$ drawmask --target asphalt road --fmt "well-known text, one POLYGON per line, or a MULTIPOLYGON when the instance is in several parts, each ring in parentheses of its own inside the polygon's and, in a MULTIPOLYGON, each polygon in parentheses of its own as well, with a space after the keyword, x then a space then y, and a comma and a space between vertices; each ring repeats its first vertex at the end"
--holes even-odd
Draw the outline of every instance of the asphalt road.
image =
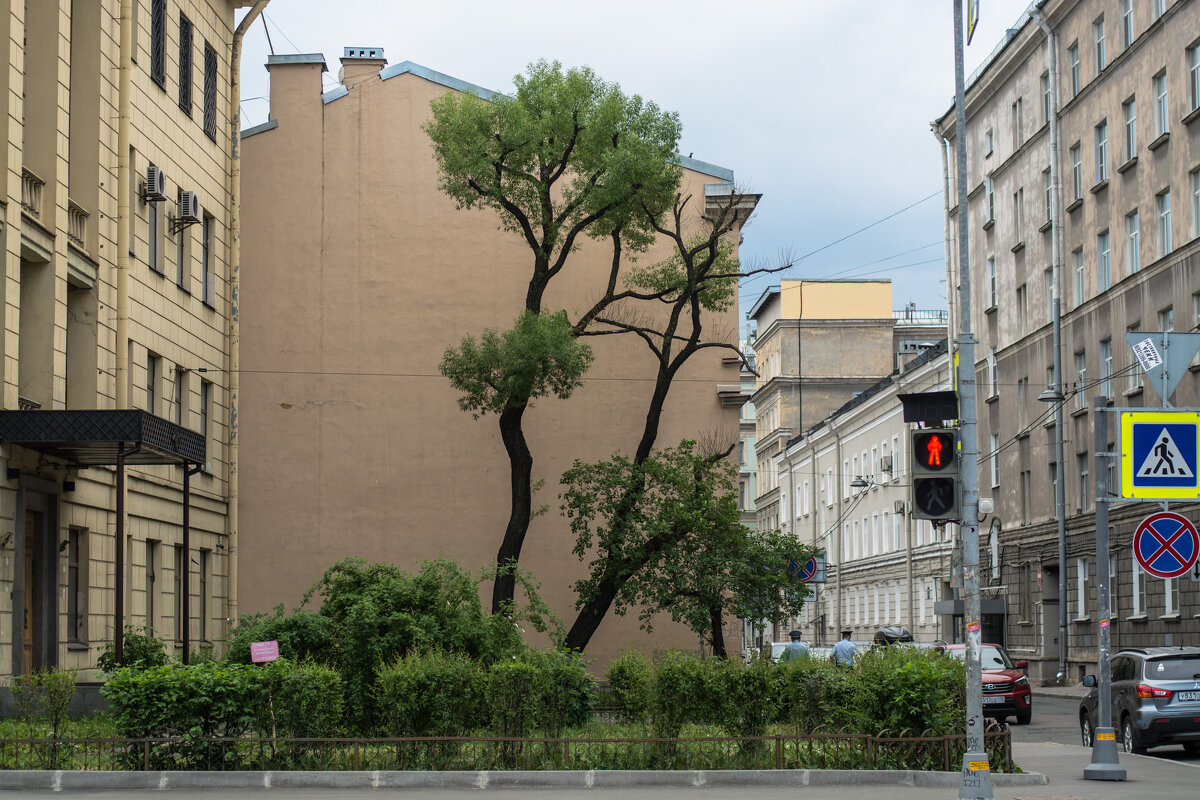
MULTIPOLYGON (((1051 697, 1038 697, 1036 687, 1034 693, 1034 710, 1031 723, 1026 726, 1011 725, 1014 742, 1033 743, 1050 743, 1076 745, 1082 744, 1078 721, 1078 701, 1051 697)), ((1165 746, 1149 750, 1148 756, 1200 766, 1200 755, 1189 756, 1181 746, 1165 746)))

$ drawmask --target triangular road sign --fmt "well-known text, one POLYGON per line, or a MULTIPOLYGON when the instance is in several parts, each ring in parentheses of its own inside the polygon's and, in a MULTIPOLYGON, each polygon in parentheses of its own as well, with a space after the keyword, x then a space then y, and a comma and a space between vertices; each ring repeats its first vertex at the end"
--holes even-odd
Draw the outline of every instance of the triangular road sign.
POLYGON ((1159 395, 1160 400, 1166 404, 1194 358, 1200 350, 1200 333, 1152 332, 1126 332, 1126 340, 1151 384, 1159 395))
POLYGON ((1156 438, 1156 442, 1143 461, 1136 474, 1137 478, 1154 477, 1166 477, 1193 478, 1194 474, 1189 466, 1188 462, 1170 435, 1169 431, 1164 427, 1156 438))

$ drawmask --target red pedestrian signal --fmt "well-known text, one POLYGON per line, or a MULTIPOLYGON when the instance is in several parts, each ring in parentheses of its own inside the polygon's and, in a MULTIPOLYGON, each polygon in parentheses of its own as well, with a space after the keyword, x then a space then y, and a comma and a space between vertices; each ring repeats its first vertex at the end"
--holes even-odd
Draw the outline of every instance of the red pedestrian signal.
POLYGON ((935 431, 918 431, 913 434, 913 442, 914 454, 918 467, 928 470, 940 471, 952 465, 956 457, 956 441, 954 433, 950 431, 937 430, 935 431))
POLYGON ((919 429, 912 431, 910 442, 913 463, 912 480, 913 518, 937 521, 952 521, 960 518, 960 493, 957 454, 957 434, 954 429, 942 428, 938 429, 919 429))

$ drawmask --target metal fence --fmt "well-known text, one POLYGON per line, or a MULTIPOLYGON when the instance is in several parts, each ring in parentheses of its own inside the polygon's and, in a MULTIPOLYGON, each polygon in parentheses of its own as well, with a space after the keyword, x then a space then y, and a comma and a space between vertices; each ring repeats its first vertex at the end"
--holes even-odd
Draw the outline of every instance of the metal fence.
MULTIPOLYGON (((878 735, 836 733, 780 734, 757 737, 643 738, 515 738, 493 737, 316 738, 160 738, 0 739, 0 769, 143 770, 446 770, 569 769, 900 769, 957 771, 967 744, 963 735, 936 736, 886 733, 878 735)), ((1006 728, 984 735, 993 772, 1013 771, 1010 731, 1006 728)))

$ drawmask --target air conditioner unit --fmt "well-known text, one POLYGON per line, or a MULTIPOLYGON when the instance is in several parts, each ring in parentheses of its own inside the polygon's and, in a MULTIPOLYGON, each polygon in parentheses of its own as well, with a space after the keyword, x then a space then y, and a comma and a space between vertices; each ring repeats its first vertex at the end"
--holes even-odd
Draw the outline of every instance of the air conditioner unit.
POLYGON ((180 194, 179 205, 179 221, 184 224, 193 223, 199 223, 202 218, 202 213, 197 193, 192 191, 182 191, 180 194))
POLYGON ((905 502, 901 500, 894 501, 893 509, 895 514, 905 514, 905 502))
POLYGON ((148 202, 156 202, 166 200, 166 176, 162 169, 154 165, 148 165, 146 173, 146 183, 144 199, 148 202))
POLYGON ((880 457, 880 472, 891 474, 893 471, 893 457, 889 455, 880 457))

